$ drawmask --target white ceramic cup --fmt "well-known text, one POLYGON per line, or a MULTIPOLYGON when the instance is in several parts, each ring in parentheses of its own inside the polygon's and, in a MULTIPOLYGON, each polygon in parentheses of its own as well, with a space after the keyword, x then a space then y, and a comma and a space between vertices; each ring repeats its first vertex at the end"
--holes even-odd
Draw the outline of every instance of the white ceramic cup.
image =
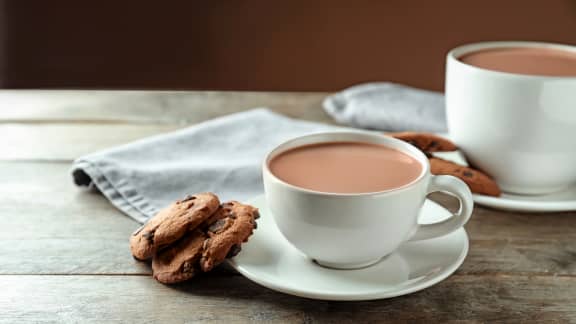
MULTIPOLYGON (((463 226, 471 216, 473 205, 470 191, 466 184, 453 176, 431 176, 428 159, 424 154, 411 145, 396 139, 379 134, 364 132, 335 132, 309 135, 290 140, 273 149, 267 156, 263 164, 263 177, 267 202, 279 229, 289 242, 307 256, 323 266, 342 269, 351 269, 364 267, 372 264, 394 251, 406 241, 427 239, 447 234, 463 226), (269 163, 277 155, 285 151, 299 146, 325 142, 360 142, 381 144, 398 150, 414 158, 421 163, 422 170, 417 179, 402 187, 380 192, 351 194, 329 193, 314 191, 294 186, 281 180, 270 172, 269 163), (418 216, 427 195, 436 191, 444 191, 457 197, 460 202, 460 210, 448 219, 434 224, 418 225, 418 216)), ((381 172, 395 172, 384 167, 381 172)), ((352 166, 348 172, 355 172, 352 166)))
POLYGON ((458 58, 465 54, 486 49, 508 47, 527 47, 552 48, 576 52, 575 46, 533 42, 484 42, 457 47, 447 54, 446 85, 446 101, 448 125, 450 136, 463 151, 471 163, 493 176, 503 191, 522 194, 544 194, 560 190, 576 182, 576 77, 557 77, 514 74, 488 70, 463 63, 458 58))

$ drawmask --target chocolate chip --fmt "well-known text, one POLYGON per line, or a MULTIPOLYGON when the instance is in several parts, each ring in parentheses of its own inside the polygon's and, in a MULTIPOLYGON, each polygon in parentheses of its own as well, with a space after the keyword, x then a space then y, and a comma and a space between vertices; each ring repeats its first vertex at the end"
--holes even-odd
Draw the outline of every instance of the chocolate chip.
POLYGON ((150 245, 154 244, 154 231, 149 231, 151 232, 144 233, 143 236, 148 242, 150 245))
POLYGON ((217 233, 225 227, 226 221, 225 219, 220 219, 216 221, 216 222, 209 226, 208 231, 215 233, 217 233))
POLYGON ((473 175, 473 173, 469 171, 464 171, 463 174, 463 176, 468 177, 472 177, 473 175))
POLYGON ((231 208, 226 207, 224 208, 222 209, 227 213, 231 212, 231 208))
POLYGON ((432 142, 431 140, 429 147, 432 148, 436 147, 438 146, 438 142, 433 140, 432 142))
POLYGON ((253 227, 253 229, 257 229, 258 227, 257 222, 256 221, 252 221, 253 227))
POLYGON ((184 262, 183 266, 182 267, 182 272, 185 273, 193 273, 195 272, 195 268, 193 264, 194 263, 188 262, 184 262))
POLYGON ((230 212, 227 216, 232 219, 236 219, 237 217, 236 213, 232 212, 230 212))
POLYGON ((260 214, 258 210, 255 210, 254 213, 254 217, 255 219, 259 219, 260 218, 260 214))
POLYGON ((241 250, 241 246, 238 244, 234 244, 230 249, 226 256, 227 258, 231 258, 237 255, 241 250))

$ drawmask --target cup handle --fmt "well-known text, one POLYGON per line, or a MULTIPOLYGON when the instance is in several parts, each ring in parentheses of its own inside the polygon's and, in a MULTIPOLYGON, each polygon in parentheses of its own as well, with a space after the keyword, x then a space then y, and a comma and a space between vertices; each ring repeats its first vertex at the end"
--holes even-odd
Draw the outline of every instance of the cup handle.
POLYGON ((473 201, 471 192, 468 186, 461 180, 455 177, 446 175, 441 175, 437 176, 432 176, 427 190, 427 194, 438 191, 448 193, 455 196, 459 201, 460 206, 458 211, 449 218, 439 222, 431 224, 419 224, 414 234, 408 241, 415 241, 433 238, 445 235, 465 225, 472 213, 473 207, 473 201))

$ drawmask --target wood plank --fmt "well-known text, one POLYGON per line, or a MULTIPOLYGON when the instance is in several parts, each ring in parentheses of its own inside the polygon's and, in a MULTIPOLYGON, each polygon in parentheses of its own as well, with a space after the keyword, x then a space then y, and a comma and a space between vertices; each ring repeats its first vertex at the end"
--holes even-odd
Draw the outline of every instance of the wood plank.
POLYGON ((160 125, 94 124, 0 124, 0 160, 28 160, 51 161, 56 160, 71 161, 80 156, 103 149, 127 143, 142 138, 175 130, 184 125, 166 124, 160 125))
POLYGON ((287 94, 276 93, 210 92, 159 92, 67 91, 5 91, 0 93, 0 145, 0 160, 70 161, 82 155, 157 134, 171 131, 216 117, 261 106, 267 106, 278 112, 289 116, 329 123, 333 123, 332 119, 326 115, 320 107, 320 103, 324 95, 299 93, 287 94))
MULTIPOLYGON (((392 320, 437 322, 456 321, 510 322, 529 321, 576 321, 576 212, 537 215, 505 212, 477 207, 467 229, 471 239, 470 253, 462 267, 448 280, 417 294, 385 301, 342 303, 306 300, 274 292, 254 284, 225 267, 183 285, 169 287, 158 284, 149 277, 150 267, 131 258, 127 241, 130 234, 138 225, 115 209, 102 196, 74 188, 69 173, 70 163, 26 163, 0 162, 0 322, 55 322, 161 321, 174 322, 224 321, 239 322, 348 322, 392 320)), ((332 122, 319 106, 325 94, 218 92, 0 91, 0 160, 31 160, 68 162, 81 155, 144 137, 169 131, 218 116, 259 106, 267 106, 286 115, 312 120, 332 122)), ((454 208, 454 202, 441 196, 439 200, 454 208)))
POLYGON ((67 164, 9 163, 0 163, 0 265, 0 273, 149 273, 148 267, 132 260, 128 246, 128 238, 131 232, 140 225, 117 210, 100 194, 80 190, 73 185, 67 164))
MULTIPOLYGON (((576 246, 573 239, 541 239, 537 238, 529 240, 516 238, 512 233, 509 239, 498 239, 498 235, 494 234, 491 239, 486 237, 486 233, 475 230, 474 225, 467 226, 471 233, 470 251, 463 266, 459 270, 459 274, 484 274, 503 273, 512 274, 567 275, 576 275, 576 246), (477 239, 472 232, 485 236, 483 239, 477 239)), ((547 228, 554 227, 550 223, 547 228)))
MULTIPOLYGON (((118 211, 101 195, 80 190, 73 185, 69 172, 69 165, 58 163, 5 163, 0 163, 0 264, 0 274, 92 274, 96 273, 123 274, 146 274, 150 272, 146 266, 133 261, 129 253, 127 242, 129 235, 139 225, 118 211)), ((471 221, 467 226, 471 239, 471 250, 459 273, 464 274, 527 273, 557 275, 576 275, 576 213, 537 215, 507 213, 477 208, 471 221)))
POLYGON ((325 322, 351 323, 393 321, 424 321, 428 323, 453 321, 492 322, 568 322, 576 320, 576 277, 486 276, 455 276, 426 290, 410 295, 393 299, 361 302, 336 302, 309 300, 279 293, 259 286, 239 276, 227 276, 211 275, 196 278, 188 283, 175 286, 163 286, 146 276, 0 276, 2 291, 0 295, 0 322, 68 322, 97 323, 118 321, 183 323, 213 321, 220 322, 248 323, 255 322, 298 322, 302 323, 325 322))
MULTIPOLYGON (((492 273, 535 273, 556 275, 561 274, 576 274, 576 240, 576 212, 537 214, 501 211, 476 205, 472 216, 466 227, 468 233, 471 240, 469 255, 458 273, 465 274, 492 273)), ((435 193, 428 197, 453 211, 457 210, 458 206, 455 198, 442 194, 435 193)))
POLYGON ((321 109, 321 102, 329 93, 275 92, 232 92, 196 91, 74 91, 4 90, 0 93, 0 122, 64 122, 85 121, 119 123, 173 123, 190 124, 235 112, 247 110, 256 107, 267 107, 286 115, 300 118, 327 121, 332 121, 321 109))
POLYGON ((537 239, 555 241, 553 240, 576 239, 576 211, 557 213, 536 213, 536 214, 517 212, 508 212, 476 206, 474 216, 470 222, 470 234, 479 239, 486 239, 498 237, 505 240, 532 240, 537 239))

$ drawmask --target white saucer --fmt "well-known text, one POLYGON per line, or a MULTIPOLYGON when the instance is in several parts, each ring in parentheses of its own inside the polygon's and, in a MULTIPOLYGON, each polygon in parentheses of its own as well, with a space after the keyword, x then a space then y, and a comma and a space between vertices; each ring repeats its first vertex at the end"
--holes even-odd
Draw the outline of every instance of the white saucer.
MULTIPOLYGON (((249 202, 260 209, 261 217, 258 221, 258 228, 248 242, 242 246, 242 252, 230 261, 231 265, 247 278, 259 284, 274 290, 307 298, 327 300, 367 300, 387 298, 408 294, 427 288, 445 279, 461 265, 468 252, 468 236, 463 228, 445 236, 424 241, 406 243, 397 251, 373 266, 356 270, 338 270, 321 267, 296 250, 280 233, 267 207, 264 196, 260 196, 249 202)), ((420 221, 424 223, 433 222, 449 217, 449 211, 430 201, 426 201, 420 221)))
POLYGON ((555 193, 544 195, 518 195, 503 193, 500 197, 496 197, 474 194, 473 197, 474 201, 478 204, 494 208, 513 211, 534 212, 551 212, 572 211, 576 211, 576 185, 555 193))

